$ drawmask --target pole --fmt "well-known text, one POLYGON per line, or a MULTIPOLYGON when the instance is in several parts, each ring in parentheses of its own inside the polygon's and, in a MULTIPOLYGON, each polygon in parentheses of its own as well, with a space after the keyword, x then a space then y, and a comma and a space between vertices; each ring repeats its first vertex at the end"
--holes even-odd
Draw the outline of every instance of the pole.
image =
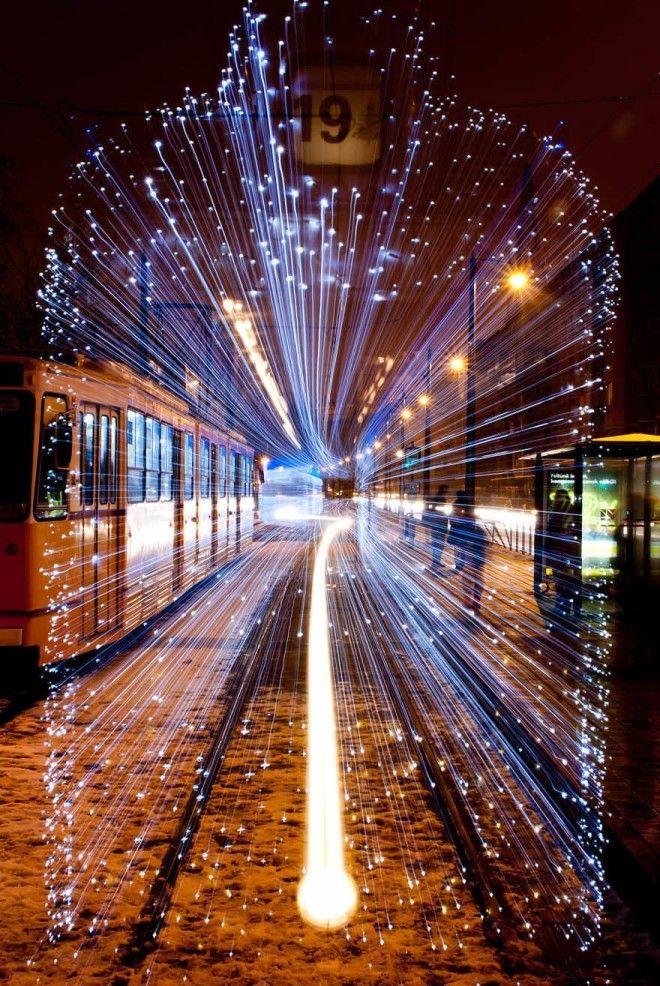
POLYGON ((474 502, 476 480, 475 457, 476 431, 476 358, 475 335, 476 311, 476 283, 477 259, 472 252, 469 261, 468 327, 467 348, 466 416, 465 463, 465 492, 470 501, 474 502))
POLYGON ((431 423, 430 412, 431 390, 431 348, 429 344, 427 352, 426 385, 426 395, 427 401, 425 409, 425 426, 424 435, 425 457, 425 464, 423 476, 423 497, 427 502, 430 498, 431 484, 431 423))
POLYGON ((403 412, 406 408, 406 398, 404 393, 403 398, 403 403, 400 424, 400 445, 402 453, 399 477, 399 492, 400 500, 403 501, 404 492, 405 450, 405 421, 403 417, 403 412))
POLYGON ((140 279, 139 283, 140 289, 139 314, 139 371, 144 374, 148 373, 150 344, 149 335, 149 269, 146 252, 142 252, 140 260, 140 279))
POLYGON ((385 473, 385 494, 392 494, 392 462, 391 439, 391 433, 390 429, 391 425, 391 412, 388 404, 386 424, 386 449, 385 460, 386 464, 385 473))

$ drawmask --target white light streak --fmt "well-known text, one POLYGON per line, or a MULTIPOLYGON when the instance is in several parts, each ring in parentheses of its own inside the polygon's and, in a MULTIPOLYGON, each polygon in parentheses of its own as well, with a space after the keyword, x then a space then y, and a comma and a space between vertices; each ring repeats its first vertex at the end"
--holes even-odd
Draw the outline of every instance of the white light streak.
POLYGON ((326 566, 330 544, 337 534, 351 527, 352 521, 348 518, 342 518, 327 525, 318 547, 314 567, 309 624, 309 636, 307 674, 308 703, 307 798, 307 842, 305 874, 299 885, 297 899, 299 911, 304 920, 315 927, 330 930, 343 927, 357 908, 357 891, 354 881, 345 868, 343 825, 340 793, 334 692, 329 639, 326 587, 326 566))

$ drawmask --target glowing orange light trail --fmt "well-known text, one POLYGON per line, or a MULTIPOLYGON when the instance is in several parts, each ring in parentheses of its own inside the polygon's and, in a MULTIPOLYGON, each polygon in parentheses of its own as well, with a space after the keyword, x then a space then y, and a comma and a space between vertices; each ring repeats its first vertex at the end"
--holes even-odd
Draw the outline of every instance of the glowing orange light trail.
POLYGON ((326 567, 330 544, 336 535, 351 526, 352 520, 343 518, 329 523, 318 546, 314 567, 310 607, 307 676, 308 703, 307 708, 307 812, 306 833, 307 841, 305 874, 298 887, 297 901, 300 914, 306 922, 316 927, 328 930, 344 927, 357 907, 357 888, 344 863, 344 842, 337 743, 334 692, 329 638, 326 587, 326 567))

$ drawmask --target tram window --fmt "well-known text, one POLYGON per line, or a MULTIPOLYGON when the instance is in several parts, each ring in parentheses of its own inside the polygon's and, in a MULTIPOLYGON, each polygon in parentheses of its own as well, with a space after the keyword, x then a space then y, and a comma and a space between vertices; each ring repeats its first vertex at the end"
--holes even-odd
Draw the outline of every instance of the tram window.
POLYGON ((92 505, 94 501, 94 446, 95 414, 88 412, 81 416, 81 497, 83 505, 92 505))
POLYGON ((227 482, 227 470, 226 447, 220 447, 219 474, 219 496, 222 498, 226 497, 227 493, 226 480, 227 482))
POLYGON ((172 500, 173 492, 172 478, 173 468, 173 429, 171 425, 161 424, 161 454, 160 467, 161 473, 160 492, 161 500, 168 501, 172 500))
POLYGON ((200 498, 208 498, 210 495, 210 444, 209 440, 205 438, 200 438, 200 498))
MULTIPOLYGON (((67 515, 67 493, 68 472, 66 468, 58 467, 58 439, 62 422, 66 420, 67 410, 66 397, 54 395, 43 395, 42 406, 37 491, 34 516, 38 519, 64 519, 67 515)), ((93 464, 93 430, 92 432, 92 466, 93 464)))
POLYGON ((194 495, 194 436, 189 433, 185 433, 184 442, 184 499, 192 499, 194 495))
POLYGON ((215 504, 217 502, 218 494, 218 446, 215 444, 211 444, 210 475, 211 495, 215 504))
POLYGON ((240 456, 236 451, 231 450, 230 463, 230 494, 233 496, 240 496, 240 456))
POLYGON ((118 423, 116 415, 112 415, 110 422, 109 449, 108 461, 109 473, 109 498, 111 503, 116 503, 117 497, 117 441, 118 423))
POLYGON ((145 418, 143 414, 132 410, 128 410, 127 417, 127 468, 128 472, 127 495, 128 503, 144 501, 145 496, 145 418))
POLYGON ((101 420, 99 438, 99 502, 103 504, 108 503, 109 487, 110 457, 109 454, 109 420, 107 415, 102 415, 101 420))
POLYGON ((0 390, 0 446, 7 468, 3 469, 0 478, 0 521, 19 521, 27 516, 31 497, 32 451, 34 434, 35 404, 33 395, 25 391, 14 391, 0 390))
POLYGON ((146 426, 145 456, 146 460, 146 500, 150 502, 157 501, 160 497, 160 422, 154 418, 146 417, 146 426))

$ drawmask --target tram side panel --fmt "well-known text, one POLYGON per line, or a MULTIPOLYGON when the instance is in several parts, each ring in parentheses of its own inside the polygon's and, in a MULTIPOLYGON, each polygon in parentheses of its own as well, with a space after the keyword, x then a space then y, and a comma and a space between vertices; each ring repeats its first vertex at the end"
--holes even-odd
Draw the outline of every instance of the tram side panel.
POLYGON ((184 589, 199 581, 233 555, 252 526, 253 502, 247 476, 251 470, 252 451, 176 409, 171 398, 115 372, 82 370, 27 360, 29 386, 12 394, 3 388, 1 410, 9 412, 8 431, 16 436, 16 454, 24 459, 21 492, 11 493, 0 519, 0 548, 3 558, 0 577, 0 653, 3 659, 49 663, 115 640, 163 608, 184 589), (71 454, 65 466, 58 460, 60 422, 66 420, 71 454))

